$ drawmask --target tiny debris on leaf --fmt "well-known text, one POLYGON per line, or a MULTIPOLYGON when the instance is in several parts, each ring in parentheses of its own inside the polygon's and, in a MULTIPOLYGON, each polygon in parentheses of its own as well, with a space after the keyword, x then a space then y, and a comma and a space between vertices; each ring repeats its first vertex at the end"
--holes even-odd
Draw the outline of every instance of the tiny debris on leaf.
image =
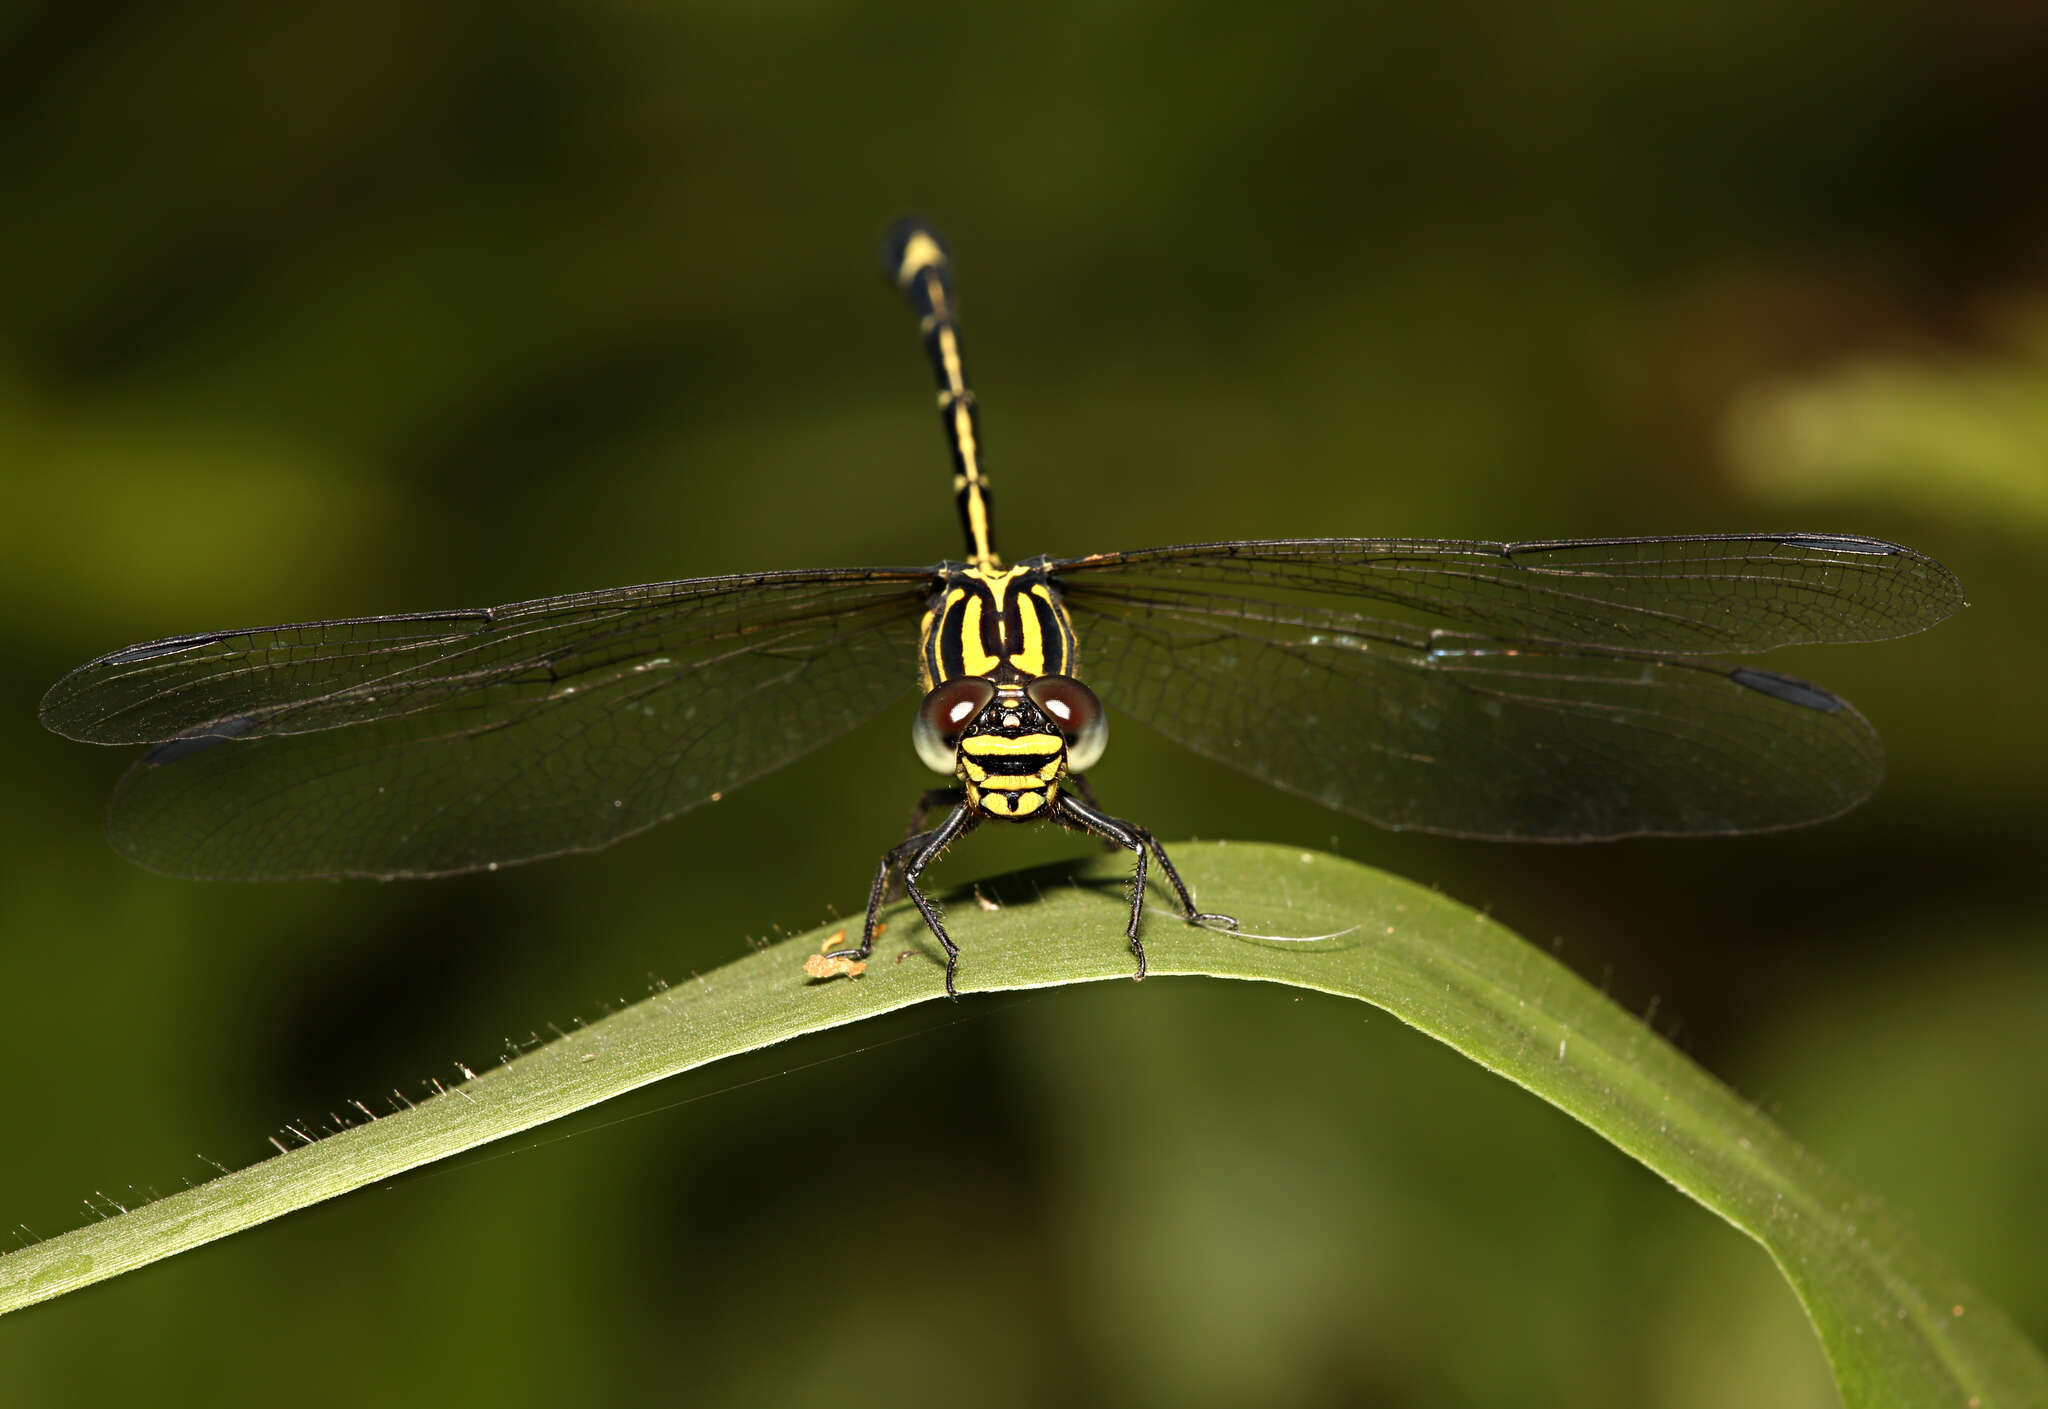
POLYGON ((844 947, 845 931, 843 928, 827 936, 822 942, 818 952, 822 955, 844 947))
POLYGON ((812 979, 827 979, 840 976, 857 977, 864 973, 867 966, 866 962, 842 957, 836 958, 820 953, 806 958, 803 968, 812 979))

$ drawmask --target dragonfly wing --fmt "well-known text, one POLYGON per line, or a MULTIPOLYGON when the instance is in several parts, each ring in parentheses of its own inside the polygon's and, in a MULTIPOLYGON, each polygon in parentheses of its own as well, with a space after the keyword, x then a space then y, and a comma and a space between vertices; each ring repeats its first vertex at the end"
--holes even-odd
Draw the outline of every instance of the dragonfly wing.
POLYGON ((1084 576, 1067 587, 1087 674, 1110 704, 1197 751, 1280 787, 1388 827, 1494 839, 1582 841, 1648 834, 1681 835, 1757 831, 1810 823, 1841 812, 1870 795, 1882 774, 1882 753, 1872 729, 1845 701, 1789 677, 1702 659, 1430 631, 1347 612, 1187 590, 1135 592, 1084 576))
POLYGON ((1349 609, 1368 601, 1410 627, 1470 629, 1515 640, 1598 646, 1679 656, 1749 653, 1786 645, 1887 639, 1930 627, 1964 605, 1961 585, 1943 565, 1898 545, 1867 537, 1810 535, 1680 537, 1507 543, 1450 540, 1322 539, 1188 545, 1069 559, 1053 565, 1062 583, 1141 602, 1149 589, 1193 589, 1349 609))
POLYGON ((206 877, 421 876, 467 871, 604 846, 789 762, 860 723, 911 688, 917 624, 931 575, 925 570, 772 573, 618 589, 475 611, 338 621, 186 637, 118 651, 71 673, 45 696, 43 721, 58 732, 92 741, 154 743, 117 787, 108 830, 117 849, 160 872, 206 877))

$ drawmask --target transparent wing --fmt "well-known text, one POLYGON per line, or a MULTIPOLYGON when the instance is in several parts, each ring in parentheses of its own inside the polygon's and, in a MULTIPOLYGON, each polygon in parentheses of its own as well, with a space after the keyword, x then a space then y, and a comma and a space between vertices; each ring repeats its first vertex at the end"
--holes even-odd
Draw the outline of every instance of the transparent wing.
POLYGON ((1201 752, 1276 785, 1384 825, 1487 838, 1556 841, 1767 830, 1822 820, 1866 798, 1882 776, 1882 750, 1866 721, 1837 696, 1786 676, 1702 658, 1704 651, 1752 651, 1798 642, 1878 639, 1919 629, 1951 613, 1963 600, 1953 577, 1932 561, 1876 540, 1805 537, 1699 538, 1513 545, 1366 540, 1201 545, 1059 564, 1060 579, 1082 644, 1082 667, 1109 704, 1201 752), (1345 605, 1361 598, 1393 606, 1401 616, 1368 616, 1345 605))
POLYGON ((112 653, 69 674, 44 697, 42 719, 53 731, 95 743, 154 743, 118 785, 108 819, 113 845, 143 865, 172 874, 232 878, 359 875, 386 877, 449 874, 604 846, 783 765, 848 730, 912 688, 917 624, 931 577, 929 569, 770 573, 623 588, 479 610, 334 621, 173 638, 112 653))
POLYGON ((1811 535, 1703 536, 1510 543, 1446 540, 1328 539, 1199 544, 1083 557, 1054 564, 1064 585, 1090 587, 1113 576, 1121 588, 1202 586, 1329 606, 1370 602, 1394 609, 1398 619, 1426 628, 1456 625, 1506 637, 1687 655, 1755 652, 1785 645, 1887 639, 1927 628, 1963 606, 1962 586, 1943 565, 1898 545, 1866 537, 1811 535))

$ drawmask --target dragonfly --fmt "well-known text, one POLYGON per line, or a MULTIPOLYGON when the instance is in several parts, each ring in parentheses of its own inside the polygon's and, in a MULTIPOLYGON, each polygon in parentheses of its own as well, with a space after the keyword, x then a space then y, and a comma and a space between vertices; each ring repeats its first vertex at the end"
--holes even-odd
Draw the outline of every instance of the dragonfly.
POLYGON ((1960 583, 1937 561, 1889 541, 1839 534, 1701 535, 1510 542, 1390 538, 1228 540, 1006 563, 996 549, 976 399, 963 362, 949 249, 928 224, 906 220, 885 237, 884 270, 917 314, 951 458, 965 556, 930 566, 759 572, 593 591, 489 607, 186 634, 117 650, 74 670, 46 693, 40 718, 54 732, 94 744, 147 746, 115 788, 107 828, 115 849, 157 872, 199 878, 427 877, 477 871, 607 846, 803 758, 909 695, 914 754, 946 783, 919 798, 910 834, 878 862, 859 943, 828 958, 865 961, 897 879, 944 952, 946 992, 956 995, 960 952, 918 881, 950 844, 985 822, 1052 823, 1101 838, 1135 856, 1125 936, 1141 979, 1148 853, 1188 922, 1228 929, 1230 917, 1204 912, 1152 830, 1104 810, 1087 781, 1109 737, 1105 705, 1253 778, 1389 828, 1539 843, 1756 832, 1816 823, 1860 803, 1880 782, 1883 752, 1869 723, 1843 699, 1801 679, 1724 659, 1788 646, 1885 640, 1928 628, 1964 604, 1960 583))

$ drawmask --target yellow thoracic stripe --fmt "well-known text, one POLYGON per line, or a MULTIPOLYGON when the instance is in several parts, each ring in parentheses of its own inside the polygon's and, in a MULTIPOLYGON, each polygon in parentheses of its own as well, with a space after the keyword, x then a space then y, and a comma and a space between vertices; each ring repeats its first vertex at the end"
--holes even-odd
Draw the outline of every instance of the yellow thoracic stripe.
POLYGON ((984 675, 994 670, 1000 662, 999 657, 988 655, 983 645, 983 627, 984 599, 978 594, 967 598, 961 620, 961 640, 963 661, 966 672, 971 675, 984 675))
MULTIPOLYGON (((1034 677, 1045 673, 1045 648, 1044 633, 1038 611, 1027 593, 1025 600, 1018 601, 1016 616, 1021 625, 1021 640, 1013 642, 1006 639, 1004 644, 1011 660, 1025 673, 1034 677)), ((1015 587, 1015 573, 1008 586, 1015 587)), ((1009 619, 1006 610, 1005 623, 1009 619)))
POLYGON ((1017 581, 1025 569, 1015 567, 1001 571, 979 568, 970 569, 971 575, 988 588, 999 641, 1004 659, 1030 675, 1042 674, 1042 651, 1036 661, 1028 657, 1028 653, 1019 649, 1020 643, 1009 639, 1009 622, 1011 598, 1017 581))
POLYGON ((1005 569, 974 566, 953 569, 945 590, 926 615, 921 631, 920 670, 925 690, 963 675, 989 675, 1005 664, 1027 677, 1074 673, 1075 641, 1072 625, 1041 565, 1020 565, 1005 569))

